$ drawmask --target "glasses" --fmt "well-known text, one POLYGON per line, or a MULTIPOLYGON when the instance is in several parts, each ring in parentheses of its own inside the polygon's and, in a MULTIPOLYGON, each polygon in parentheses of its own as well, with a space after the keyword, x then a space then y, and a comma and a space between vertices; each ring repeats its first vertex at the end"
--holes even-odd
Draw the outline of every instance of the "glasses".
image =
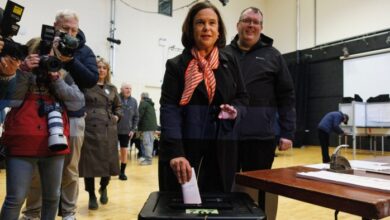
POLYGON ((257 25, 257 26, 261 24, 262 22, 258 20, 254 20, 247 18, 245 19, 241 19, 240 22, 242 22, 247 25, 254 24, 252 25, 257 25))

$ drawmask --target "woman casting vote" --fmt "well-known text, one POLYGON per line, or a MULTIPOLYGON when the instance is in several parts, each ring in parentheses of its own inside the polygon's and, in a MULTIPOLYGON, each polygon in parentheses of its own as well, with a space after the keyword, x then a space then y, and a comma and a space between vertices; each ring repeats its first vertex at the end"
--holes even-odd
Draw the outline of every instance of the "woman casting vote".
POLYGON ((197 176, 200 192, 217 192, 230 191, 234 180, 237 153, 236 149, 235 128, 243 111, 242 106, 247 103, 247 97, 237 64, 233 57, 221 50, 225 45, 226 41, 225 34, 225 27, 219 12, 214 5, 208 2, 201 2, 194 5, 190 10, 184 22, 182 29, 182 42, 185 48, 181 55, 167 61, 160 102, 161 132, 159 172, 159 183, 161 191, 180 191, 180 184, 188 182, 193 175, 197 176), (192 173, 192 167, 194 168, 196 173, 192 173))

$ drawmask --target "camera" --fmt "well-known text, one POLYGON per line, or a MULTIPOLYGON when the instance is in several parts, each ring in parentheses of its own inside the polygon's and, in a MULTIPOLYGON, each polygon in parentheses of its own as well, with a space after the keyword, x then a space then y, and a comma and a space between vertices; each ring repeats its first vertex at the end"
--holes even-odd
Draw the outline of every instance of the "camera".
POLYGON ((47 113, 48 125, 49 136, 48 141, 48 148, 52 151, 61 151, 67 149, 68 145, 67 139, 65 135, 64 134, 64 127, 61 113, 62 109, 59 103, 55 102, 54 104, 48 105, 45 104, 44 109, 45 107, 45 112, 47 113))
POLYGON ((62 67, 62 62, 57 57, 46 55, 41 55, 40 57, 39 66, 40 70, 45 73, 59 71, 62 67))
POLYGON ((13 41, 10 37, 17 35, 20 26, 17 24, 21 19, 24 9, 24 7, 11 1, 8 1, 4 10, 0 10, 0 34, 3 38, 4 44, 0 57, 8 55, 17 59, 22 60, 26 57, 27 53, 27 47, 18 43, 13 41))
POLYGON ((59 32, 58 36, 60 37, 60 41, 59 42, 58 47, 57 47, 61 54, 68 57, 73 57, 74 53, 78 47, 79 45, 79 40, 76 38, 68 34, 63 32, 59 32))
POLYGON ((48 77, 47 77, 49 72, 55 72, 61 69, 62 67, 62 62, 57 57, 48 55, 50 52, 52 48, 54 38, 56 34, 56 32, 53 26, 46 25, 42 25, 41 34, 41 40, 39 44, 39 49, 40 61, 38 67, 33 70, 33 74, 37 75, 37 82, 41 83, 45 83, 48 82, 48 77))

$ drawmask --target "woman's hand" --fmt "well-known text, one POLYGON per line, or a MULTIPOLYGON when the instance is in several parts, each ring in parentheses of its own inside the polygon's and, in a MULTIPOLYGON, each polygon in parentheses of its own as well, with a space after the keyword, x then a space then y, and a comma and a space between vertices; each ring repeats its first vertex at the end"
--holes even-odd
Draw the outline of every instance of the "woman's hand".
POLYGON ((4 46, 4 42, 2 37, 0 35, 0 53, 1 53, 4 46))
POLYGON ((0 64, 0 75, 5 77, 12 76, 16 74, 16 70, 18 69, 20 64, 20 60, 11 57, 7 55, 8 56, 1 57, 0 64))
POLYGON ((113 116, 116 122, 118 122, 119 118, 117 115, 115 115, 113 116))
POLYGON ((170 160, 170 165, 177 178, 178 182, 181 184, 183 184, 187 182, 191 179, 192 175, 192 169, 188 161, 185 157, 178 157, 170 160))
POLYGON ((57 71, 55 72, 50 72, 48 73, 51 80, 54 81, 55 81, 62 77, 62 76, 61 72, 57 71))
POLYGON ((31 72, 32 70, 33 69, 39 66, 40 58, 41 57, 37 54, 30 54, 25 58, 20 67, 22 71, 31 72))
POLYGON ((237 111, 234 106, 232 106, 228 104, 222 104, 220 107, 221 110, 218 116, 219 119, 228 119, 232 120, 236 118, 237 116, 237 111))

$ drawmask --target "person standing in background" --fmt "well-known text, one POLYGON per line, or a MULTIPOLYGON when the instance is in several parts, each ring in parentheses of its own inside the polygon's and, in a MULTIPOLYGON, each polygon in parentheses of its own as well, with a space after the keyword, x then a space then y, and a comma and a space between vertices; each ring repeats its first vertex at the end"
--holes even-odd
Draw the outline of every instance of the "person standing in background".
MULTIPOLYGON (((277 121, 275 118, 278 112, 279 117, 278 121, 280 126, 280 140, 278 144, 279 150, 286 150, 292 147, 292 142, 295 130, 296 113, 295 110, 295 98, 294 85, 286 64, 280 52, 272 46, 273 40, 262 33, 263 27, 263 14, 258 8, 252 7, 243 10, 237 23, 237 29, 238 33, 226 49, 234 55, 240 63, 241 71, 249 97, 249 104, 247 112, 240 126, 239 156, 238 171, 247 171, 271 168, 274 160, 276 146, 275 143, 275 124, 277 121)), ((263 191, 259 191, 258 200, 259 205, 264 211, 265 205, 265 195, 263 191)))
POLYGON ((120 100, 121 98, 123 116, 121 120, 119 121, 118 126, 118 138, 120 145, 120 162, 121 162, 119 178, 121 180, 127 180, 127 175, 126 177, 125 172, 127 161, 127 151, 129 146, 129 142, 135 135, 139 119, 138 107, 137 100, 131 96, 132 92, 132 86, 128 83, 123 83, 121 87, 120 100))
POLYGON ((118 134, 117 133, 117 123, 122 115, 120 98, 116 88, 110 81, 111 76, 110 67, 107 61, 102 58, 98 58, 96 62, 99 70, 99 78, 98 82, 94 87, 85 90, 86 111, 87 115, 86 118, 85 137, 81 153, 79 165, 80 177, 84 177, 85 185, 85 189, 89 194, 89 198, 88 209, 93 210, 99 209, 95 192, 95 177, 101 177, 99 191, 101 204, 107 204, 108 200, 107 189, 110 180, 110 176, 115 176, 119 175, 119 162, 117 143, 118 134))
POLYGON ((152 163, 153 152, 154 134, 157 128, 157 122, 155 110, 154 106, 154 102, 149 98, 149 94, 144 91, 141 95, 141 99, 139 107, 139 118, 138 129, 141 133, 140 135, 141 143, 141 147, 144 153, 143 157, 145 158, 140 163, 140 165, 151 165, 152 163))
POLYGON ((334 111, 326 114, 321 120, 318 126, 318 134, 321 147, 322 157, 322 162, 325 163, 329 163, 330 161, 329 150, 329 142, 330 134, 332 131, 339 135, 343 135, 344 133, 340 126, 341 123, 347 124, 349 119, 349 116, 339 111, 334 111))

